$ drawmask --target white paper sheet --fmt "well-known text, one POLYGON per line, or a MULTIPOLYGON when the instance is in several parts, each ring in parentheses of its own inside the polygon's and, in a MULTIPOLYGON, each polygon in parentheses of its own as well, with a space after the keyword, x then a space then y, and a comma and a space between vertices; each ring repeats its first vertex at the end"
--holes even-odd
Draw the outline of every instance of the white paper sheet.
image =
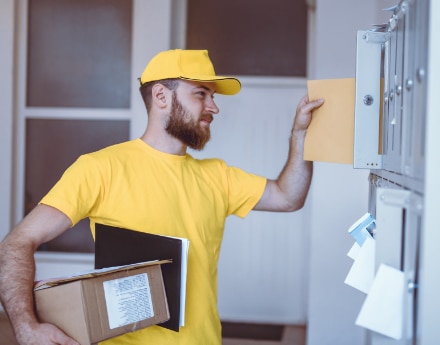
POLYGON ((373 282, 375 273, 375 246, 376 244, 374 238, 366 238, 363 244, 360 248, 355 260, 344 282, 349 285, 365 293, 368 293, 373 282))
POLYGON ((347 256, 354 260, 356 260, 357 257, 360 251, 361 246, 356 242, 355 242, 347 254, 347 256))
POLYGON ((188 239, 184 238, 171 236, 166 236, 168 237, 178 239, 181 241, 182 245, 181 269, 181 281, 180 304, 180 310, 179 323, 179 327, 185 326, 185 322, 186 300, 187 276, 188 259, 188 255, 190 242, 188 239))
POLYGON ((397 340, 401 339, 403 330, 403 306, 405 286, 405 280, 403 272, 387 265, 381 264, 369 292, 356 321, 356 325, 366 328, 397 340))

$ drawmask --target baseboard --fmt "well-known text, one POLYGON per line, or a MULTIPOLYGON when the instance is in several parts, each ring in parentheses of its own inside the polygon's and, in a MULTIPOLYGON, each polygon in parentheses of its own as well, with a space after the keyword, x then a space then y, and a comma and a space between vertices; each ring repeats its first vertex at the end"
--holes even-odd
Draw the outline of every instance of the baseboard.
POLYGON ((281 341, 283 336, 284 329, 284 325, 262 324, 251 323, 235 322, 222 322, 222 337, 225 338, 248 339, 259 340, 264 340, 281 341))

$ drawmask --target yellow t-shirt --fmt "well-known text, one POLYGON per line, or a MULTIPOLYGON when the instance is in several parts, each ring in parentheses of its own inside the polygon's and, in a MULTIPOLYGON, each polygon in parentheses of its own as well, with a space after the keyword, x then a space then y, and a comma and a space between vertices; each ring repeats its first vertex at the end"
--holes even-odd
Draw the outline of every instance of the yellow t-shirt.
POLYGON ((43 199, 41 203, 57 208, 68 216, 74 225, 83 218, 90 218, 93 234, 95 222, 145 232, 186 238, 190 240, 188 260, 187 295, 184 327, 177 332, 154 326, 105 341, 104 345, 177 344, 197 345, 221 344, 221 328, 217 308, 217 265, 226 217, 232 214, 242 217, 246 216, 262 196, 266 183, 266 179, 226 165, 222 160, 216 159, 197 160, 189 155, 181 156, 167 154, 153 149, 140 139, 136 139, 81 156, 68 170, 43 199))

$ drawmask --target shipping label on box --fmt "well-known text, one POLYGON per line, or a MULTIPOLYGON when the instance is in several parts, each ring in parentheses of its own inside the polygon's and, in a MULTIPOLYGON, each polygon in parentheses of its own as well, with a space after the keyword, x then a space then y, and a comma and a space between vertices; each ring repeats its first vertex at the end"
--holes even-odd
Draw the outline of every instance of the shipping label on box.
POLYGON ((142 320, 154 317, 154 310, 150 286, 147 273, 137 274, 137 275, 104 281, 103 284, 110 329, 121 327, 132 323, 136 323, 142 320))

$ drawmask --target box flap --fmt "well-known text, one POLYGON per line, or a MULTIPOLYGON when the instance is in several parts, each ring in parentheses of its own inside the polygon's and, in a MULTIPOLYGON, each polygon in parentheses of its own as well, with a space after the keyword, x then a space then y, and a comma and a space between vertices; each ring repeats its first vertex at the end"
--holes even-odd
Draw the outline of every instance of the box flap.
POLYGON ((34 287, 34 291, 35 291, 55 286, 79 280, 83 280, 120 271, 126 271, 143 267, 155 265, 159 265, 172 262, 172 260, 153 260, 149 261, 126 265, 109 267, 108 268, 96 269, 89 271, 82 272, 71 276, 54 278, 53 279, 43 280, 35 282, 34 287))

